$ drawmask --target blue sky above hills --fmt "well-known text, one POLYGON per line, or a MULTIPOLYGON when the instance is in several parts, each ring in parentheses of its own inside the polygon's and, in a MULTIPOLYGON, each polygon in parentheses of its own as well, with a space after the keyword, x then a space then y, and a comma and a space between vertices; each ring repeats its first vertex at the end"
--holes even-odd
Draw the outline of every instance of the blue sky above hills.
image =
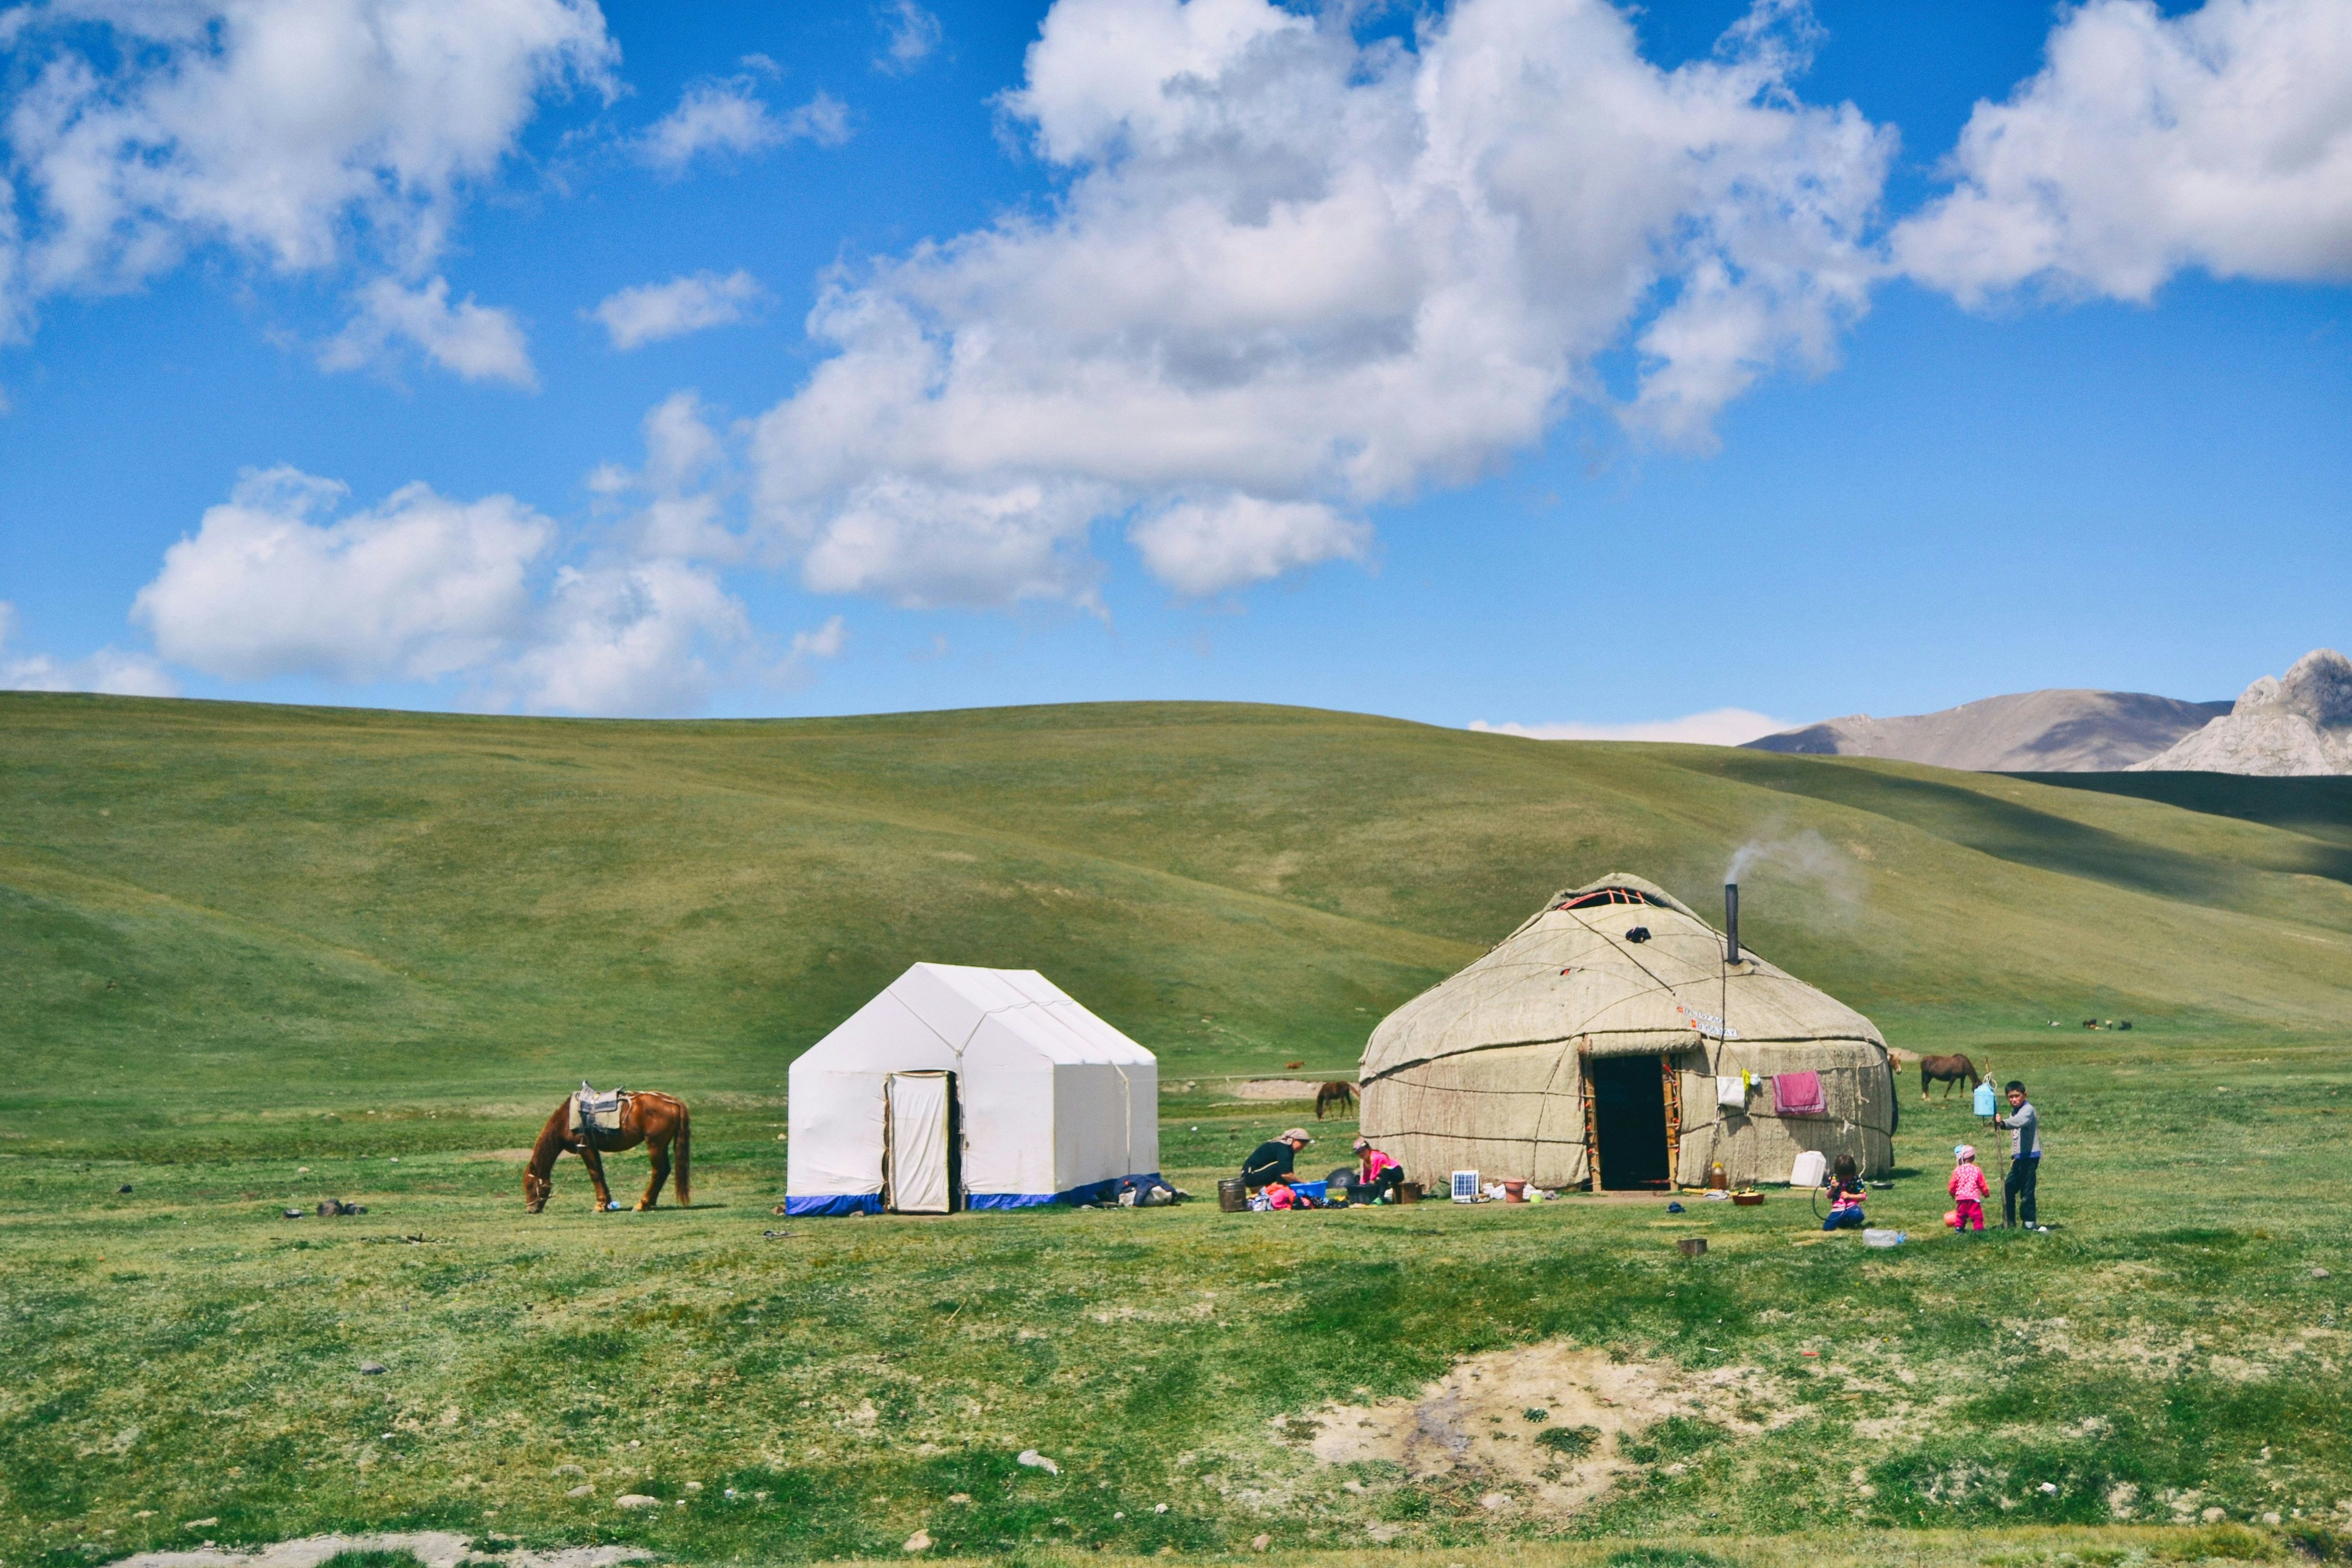
POLYGON ((533 0, 64 0, 0 9, 0 684, 594 715, 797 713, 1125 698, 1264 699, 1470 722, 1716 738, 1850 711, 1907 712, 2038 685, 2105 686, 2214 699, 2351 632, 2352 11, 2331 0, 1948 7, 1471 0, 1427 8, 1202 0, 651 5, 533 0))

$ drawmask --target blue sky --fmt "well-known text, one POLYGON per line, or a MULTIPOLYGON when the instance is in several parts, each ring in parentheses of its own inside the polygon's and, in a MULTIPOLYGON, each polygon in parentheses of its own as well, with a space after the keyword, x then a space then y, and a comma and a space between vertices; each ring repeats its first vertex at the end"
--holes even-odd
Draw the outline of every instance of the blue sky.
POLYGON ((1727 737, 1757 720, 1918 711, 2004 690, 2087 685, 2216 699, 2351 633, 2352 21, 2330 0, 1941 7, 1462 0, 1451 6, 1273 7, 1259 0, 591 6, 583 0, 237 0, 160 7, 89 0, 1 9, 0 683, 340 703, 585 713, 824 713, 1065 700, 1242 698, 1468 721, 1727 737))

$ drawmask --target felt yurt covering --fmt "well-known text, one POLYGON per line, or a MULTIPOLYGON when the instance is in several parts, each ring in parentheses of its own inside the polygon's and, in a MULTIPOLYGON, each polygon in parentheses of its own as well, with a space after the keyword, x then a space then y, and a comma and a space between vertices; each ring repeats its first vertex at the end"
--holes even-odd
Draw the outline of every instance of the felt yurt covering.
POLYGON ((1150 1053, 1034 972, 918 963, 792 1064, 788 1076, 787 1213, 793 1215, 1017 1207, 1111 1198, 1123 1183, 1158 1180, 1157 1065, 1150 1053), (911 1179, 902 1168, 917 1154, 928 1156, 911 1179))
POLYGON ((1697 1186, 1718 1160, 1734 1184, 1785 1182, 1800 1151, 1853 1154, 1866 1174, 1890 1170, 1897 1111, 1890 1053, 1875 1026, 1852 1008, 1749 952, 1727 963, 1724 938, 1680 900, 1640 877, 1615 874, 1559 894, 1480 960, 1391 1014, 1372 1032, 1361 1063, 1361 1131, 1437 1192, 1454 1169, 1477 1170, 1486 1181, 1525 1179, 1545 1187, 1632 1184, 1619 1178, 1637 1163, 1616 1125, 1626 1090, 1651 1092, 1641 1066, 1607 1059, 1645 1057, 1658 1063, 1656 1126, 1665 1142, 1654 1173, 1697 1186), (1819 1075, 1820 1112, 1780 1114, 1774 1077, 1810 1071, 1819 1075), (1621 1151, 1618 1169, 1603 1168, 1602 1149, 1621 1151))

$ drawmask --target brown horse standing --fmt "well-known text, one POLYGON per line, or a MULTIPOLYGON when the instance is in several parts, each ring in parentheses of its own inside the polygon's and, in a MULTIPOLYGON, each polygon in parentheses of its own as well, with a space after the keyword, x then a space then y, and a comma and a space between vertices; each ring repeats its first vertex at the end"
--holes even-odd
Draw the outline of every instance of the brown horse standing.
POLYGON ((552 1193, 551 1173, 558 1157, 568 1151, 578 1154, 591 1174, 600 1212, 613 1204, 601 1163, 600 1152, 619 1152, 645 1143, 651 1162, 651 1175, 645 1193, 635 1207, 639 1213, 655 1207, 660 1189, 672 1173, 671 1149, 675 1146, 676 1198, 681 1205, 690 1205, 690 1123, 688 1107, 676 1098, 656 1091, 629 1091, 622 1097, 619 1131, 594 1131, 583 1126, 576 1137, 568 1130, 572 1097, 567 1096, 542 1126, 523 1179, 528 1212, 542 1211, 552 1193))
POLYGON ((1948 1100, 1953 1085, 1964 1079, 1971 1092, 1977 1088, 1981 1076, 1970 1058, 1963 1053, 1939 1056, 1923 1056, 1919 1060, 1923 1102, 1927 1101, 1930 1081, 1941 1081, 1946 1085, 1948 1100))
POLYGON ((1354 1106, 1358 1097, 1358 1090, 1354 1085, 1339 1080, 1324 1082, 1318 1090, 1315 1100, 1315 1115, 1318 1120, 1324 1120, 1328 1110, 1335 1109, 1343 1113, 1354 1106))

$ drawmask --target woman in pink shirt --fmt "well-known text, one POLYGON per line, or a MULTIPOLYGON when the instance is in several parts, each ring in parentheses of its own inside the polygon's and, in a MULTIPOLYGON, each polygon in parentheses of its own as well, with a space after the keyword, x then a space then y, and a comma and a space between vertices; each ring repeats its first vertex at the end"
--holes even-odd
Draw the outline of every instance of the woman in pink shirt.
POLYGON ((1359 1137, 1352 1147, 1360 1161, 1360 1170, 1351 1200, 1361 1204, 1393 1200, 1405 1177, 1403 1168, 1398 1161, 1374 1148, 1368 1139, 1359 1137))

